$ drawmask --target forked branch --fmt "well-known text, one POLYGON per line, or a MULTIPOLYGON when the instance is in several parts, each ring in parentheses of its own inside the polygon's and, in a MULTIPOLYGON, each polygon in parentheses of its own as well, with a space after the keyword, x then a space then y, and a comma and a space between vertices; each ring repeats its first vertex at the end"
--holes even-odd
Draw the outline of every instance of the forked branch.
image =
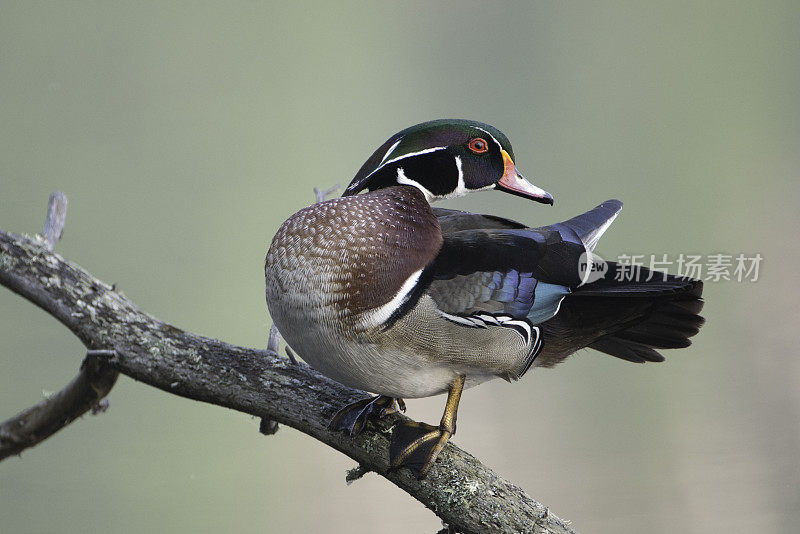
POLYGON ((89 350, 81 366, 79 373, 66 387, 32 407, 25 410, 8 420, 0 424, 0 460, 12 455, 18 454, 23 450, 39 443, 90 410, 104 410, 101 401, 110 391, 117 379, 119 372, 106 365, 106 359, 113 355, 113 351, 97 350, 89 350))

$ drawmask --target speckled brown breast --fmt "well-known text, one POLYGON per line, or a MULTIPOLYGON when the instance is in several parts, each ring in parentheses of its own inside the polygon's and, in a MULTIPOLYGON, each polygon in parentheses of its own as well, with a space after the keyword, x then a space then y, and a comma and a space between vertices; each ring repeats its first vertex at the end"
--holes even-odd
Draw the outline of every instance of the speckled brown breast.
POLYGON ((284 306, 306 308, 312 321, 318 310, 314 307, 334 307, 341 321, 347 322, 390 301, 409 277, 432 261, 443 243, 438 222, 422 193, 410 186, 399 186, 351 197, 338 198, 307 207, 286 220, 275 236, 266 258, 267 298, 270 303, 281 301, 284 306))

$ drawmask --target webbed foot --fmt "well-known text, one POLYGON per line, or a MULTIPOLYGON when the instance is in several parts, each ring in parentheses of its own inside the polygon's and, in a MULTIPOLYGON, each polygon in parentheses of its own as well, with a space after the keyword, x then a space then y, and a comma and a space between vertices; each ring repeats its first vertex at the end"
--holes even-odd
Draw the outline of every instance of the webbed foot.
POLYGON ((465 381, 465 375, 458 375, 450 387, 443 416, 438 427, 423 423, 412 421, 402 421, 394 427, 390 446, 390 469, 409 468, 419 480, 425 478, 439 454, 456 430, 456 419, 458 406, 465 381))
MULTIPOLYGON (((384 395, 380 395, 375 397, 369 397, 350 404, 344 407, 337 412, 328 424, 328 429, 334 431, 345 431, 351 436, 355 436, 361 432, 369 418, 380 418, 390 413, 396 411, 394 407, 395 399, 384 395)), ((403 399, 397 399, 400 406, 404 408, 403 399)))
POLYGON ((442 427, 438 427, 423 423, 413 422, 401 422, 394 427, 390 447, 390 469, 397 469, 404 467, 408 467, 418 479, 424 478, 434 463, 438 455, 453 434, 451 430, 442 427))

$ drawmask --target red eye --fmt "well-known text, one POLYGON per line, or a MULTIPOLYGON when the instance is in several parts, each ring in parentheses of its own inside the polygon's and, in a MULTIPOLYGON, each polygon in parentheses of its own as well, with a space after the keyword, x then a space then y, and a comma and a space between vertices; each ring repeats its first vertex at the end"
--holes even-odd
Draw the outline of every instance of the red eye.
POLYGON ((469 142, 468 146, 471 151, 477 154, 481 154, 488 151, 488 145, 485 139, 481 138, 474 138, 469 142))

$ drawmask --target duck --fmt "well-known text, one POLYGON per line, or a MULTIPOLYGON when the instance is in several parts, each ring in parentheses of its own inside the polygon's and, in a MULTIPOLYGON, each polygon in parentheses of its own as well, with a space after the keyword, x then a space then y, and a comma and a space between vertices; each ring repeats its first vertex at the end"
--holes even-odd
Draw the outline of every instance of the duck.
POLYGON ((554 197, 525 178, 516 166, 514 152, 507 136, 491 125, 464 119, 445 119, 416 124, 389 137, 362 165, 341 197, 319 202, 298 211, 279 226, 265 258, 266 301, 272 320, 286 342, 308 365, 341 384, 374 394, 340 409, 331 419, 329 430, 356 435, 371 420, 405 408, 404 399, 446 395, 444 413, 438 426, 403 418, 393 427, 389 453, 389 469, 407 468, 420 479, 428 474, 441 450, 455 433, 458 407, 463 390, 497 378, 513 383, 533 368, 550 368, 585 347, 634 363, 664 361, 657 349, 686 348, 702 325, 702 281, 599 260, 593 249, 623 208, 619 200, 609 200, 571 219, 548 226, 534 228, 500 216, 433 207, 433 202, 483 191, 499 191, 551 206, 554 197))

